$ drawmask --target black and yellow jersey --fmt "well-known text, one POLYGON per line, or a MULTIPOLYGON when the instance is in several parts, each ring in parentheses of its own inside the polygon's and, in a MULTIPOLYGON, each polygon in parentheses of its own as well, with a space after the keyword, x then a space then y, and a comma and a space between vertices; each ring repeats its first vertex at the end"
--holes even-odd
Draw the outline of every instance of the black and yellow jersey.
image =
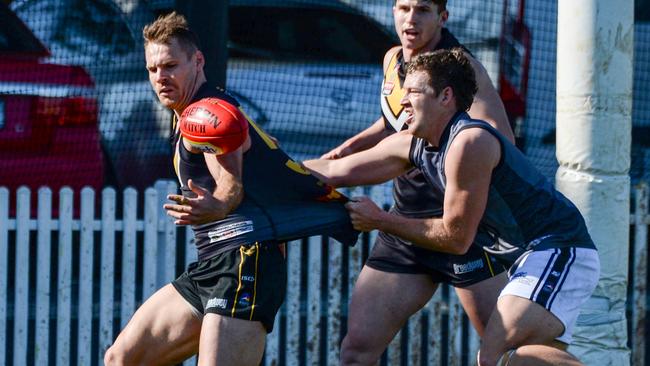
MULTIPOLYGON (((289 157, 254 121, 247 117, 249 122, 250 147, 243 155, 242 181, 244 189, 244 197, 239 206, 224 219, 202 225, 194 226, 195 240, 199 254, 199 259, 205 259, 235 246, 270 240, 286 241, 314 235, 329 235, 345 244, 355 245, 358 233, 352 229, 347 211, 342 204, 348 199, 329 186, 321 182, 289 157)), ((188 179, 210 191, 215 189, 216 183, 207 166, 203 154, 193 154, 183 146, 178 128, 174 127, 174 167, 184 195, 190 196, 194 194, 186 187, 188 179)), ((223 90, 203 85, 196 94, 193 101, 208 97, 219 98, 241 109, 238 101, 223 90)))
MULTIPOLYGON (((432 217, 442 215, 443 197, 432 192, 422 173, 417 169, 412 169, 405 174, 394 179, 393 191, 394 205, 392 209, 402 215, 409 217, 432 217)), ((403 86, 405 75, 405 64, 402 50, 393 53, 385 70, 380 97, 382 112, 386 129, 394 132, 403 130, 407 127, 404 122, 407 117, 400 102, 405 93, 403 86)), ((469 53, 447 29, 443 27, 441 38, 435 49, 450 49, 459 46, 469 53)))

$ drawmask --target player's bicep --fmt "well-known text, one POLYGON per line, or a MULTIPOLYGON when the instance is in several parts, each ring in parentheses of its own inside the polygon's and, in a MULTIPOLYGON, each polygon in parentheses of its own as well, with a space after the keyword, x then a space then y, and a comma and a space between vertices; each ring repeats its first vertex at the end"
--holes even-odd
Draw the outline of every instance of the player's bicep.
POLYGON ((484 213, 488 198, 493 168, 498 164, 500 153, 500 146, 495 137, 481 129, 473 128, 461 132, 454 140, 446 156, 445 165, 446 187, 445 191, 443 220, 448 227, 462 235, 459 239, 467 243, 472 242, 478 226, 484 213))

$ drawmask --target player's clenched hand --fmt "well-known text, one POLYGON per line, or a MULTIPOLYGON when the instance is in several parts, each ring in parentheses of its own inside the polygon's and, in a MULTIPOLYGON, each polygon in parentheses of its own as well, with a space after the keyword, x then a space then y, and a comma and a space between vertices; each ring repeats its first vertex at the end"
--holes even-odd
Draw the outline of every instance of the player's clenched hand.
POLYGON ((342 145, 335 148, 324 154, 319 158, 322 159, 332 160, 341 158, 350 154, 349 149, 347 148, 342 145))
POLYGON ((382 221, 382 216, 387 213, 381 209, 371 200, 367 197, 355 197, 344 206, 348 209, 350 215, 352 224, 355 229, 361 231, 371 231, 375 229, 378 229, 382 221))
POLYGON ((173 204, 166 204, 162 207, 167 211, 168 215, 175 218, 175 224, 180 225, 198 225, 213 221, 219 220, 223 218, 219 214, 222 203, 215 199, 208 190, 200 186, 193 184, 191 178, 188 182, 188 187, 196 194, 196 198, 190 198, 180 195, 172 194, 167 197, 170 200, 176 202, 173 204))

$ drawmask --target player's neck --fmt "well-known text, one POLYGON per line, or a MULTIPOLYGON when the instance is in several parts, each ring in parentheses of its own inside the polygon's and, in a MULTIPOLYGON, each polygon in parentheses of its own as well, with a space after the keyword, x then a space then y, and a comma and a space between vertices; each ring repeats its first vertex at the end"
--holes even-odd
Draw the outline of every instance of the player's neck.
POLYGON ((180 116, 184 110, 192 101, 199 90, 207 81, 204 75, 201 73, 193 84, 191 90, 191 92, 187 94, 182 103, 177 107, 172 108, 177 117, 180 118, 180 116))
POLYGON ((424 137, 431 146, 437 147, 440 145, 440 141, 448 125, 453 122, 453 119, 457 112, 453 112, 449 111, 451 112, 440 115, 434 120, 430 121, 431 123, 431 128, 428 132, 426 136, 424 137))

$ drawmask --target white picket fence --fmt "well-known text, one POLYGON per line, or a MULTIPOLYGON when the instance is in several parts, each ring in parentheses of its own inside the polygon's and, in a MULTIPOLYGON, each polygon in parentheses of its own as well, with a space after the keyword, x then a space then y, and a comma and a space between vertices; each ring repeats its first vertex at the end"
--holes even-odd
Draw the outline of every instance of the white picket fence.
MULTIPOLYGON (((138 218, 138 192, 127 188, 122 194, 121 217, 117 217, 117 192, 109 187, 101 192, 101 212, 95 212, 95 192, 88 187, 80 191, 80 218, 73 218, 73 192, 67 188, 60 190, 58 217, 52 217, 52 191, 42 187, 34 198, 24 186, 16 191, 16 217, 9 217, 10 192, 0 187, 0 365, 101 365, 104 352, 141 302, 164 284, 172 280, 195 256, 191 231, 176 227, 161 208, 167 193, 177 191, 175 182, 161 181, 144 192, 142 218, 138 218), (35 197, 38 201, 37 218, 30 218, 30 203, 35 197)), ((276 320, 276 327, 268 337, 264 365, 336 365, 347 313, 348 298, 374 237, 366 234, 354 248, 346 248, 331 239, 319 237, 288 243, 288 290, 285 302, 276 320)), ((464 316, 454 292, 442 287, 424 309, 412 317, 384 355, 386 365, 471 365, 480 341, 464 316)), ((643 360, 645 345, 646 260, 647 256, 648 187, 640 184, 635 190, 636 207, 630 221, 635 226, 634 259, 633 329, 632 341, 635 360, 643 360)), ((383 187, 348 193, 372 195, 377 200, 387 197, 383 187)), ((183 365, 195 365, 195 357, 183 365)))

